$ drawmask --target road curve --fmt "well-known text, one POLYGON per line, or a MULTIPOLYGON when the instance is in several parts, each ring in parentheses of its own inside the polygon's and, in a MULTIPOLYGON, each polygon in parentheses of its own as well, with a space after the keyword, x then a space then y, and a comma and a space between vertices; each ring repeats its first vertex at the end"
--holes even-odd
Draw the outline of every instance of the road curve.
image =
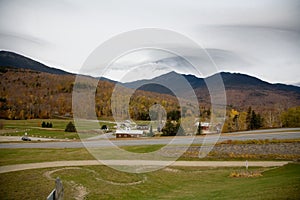
MULTIPOLYGON (((73 161, 63 161, 45 162, 37 163, 21 164, 2 166, 0 168, 0 174, 5 173, 25 170, 45 168, 59 167, 82 166, 100 165, 104 165, 103 163, 107 165, 124 166, 136 166, 140 165, 144 167, 145 166, 181 166, 204 167, 245 167, 245 161, 178 161, 172 162, 168 161, 146 160, 104 160, 102 164, 102 162, 95 160, 77 160, 73 161)), ((288 161, 248 161, 248 167, 272 167, 281 166, 285 165, 289 163, 288 161)))

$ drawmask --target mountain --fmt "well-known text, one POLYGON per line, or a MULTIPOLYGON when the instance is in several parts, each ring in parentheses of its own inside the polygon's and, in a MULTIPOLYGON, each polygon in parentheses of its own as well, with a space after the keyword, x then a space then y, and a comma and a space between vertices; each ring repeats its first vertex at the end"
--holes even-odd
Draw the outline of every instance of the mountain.
POLYGON ((206 81, 214 80, 218 74, 222 77, 225 89, 231 89, 235 88, 242 89, 252 88, 270 90, 276 90, 289 91, 300 92, 300 87, 295 86, 291 85, 279 84, 272 84, 254 77, 248 75, 237 73, 222 72, 211 76, 206 78, 199 78, 193 75, 187 75, 179 74, 175 72, 171 72, 149 80, 141 80, 122 84, 125 86, 131 88, 140 88, 138 89, 154 92, 172 94, 167 90, 161 90, 161 86, 158 84, 164 84, 169 83, 174 87, 176 91, 185 92, 180 90, 182 87, 177 83, 182 77, 185 78, 192 88, 195 90, 200 88, 203 89, 206 87, 206 81))
POLYGON ((165 94, 174 95, 172 91, 161 85, 168 85, 172 86, 173 91, 177 93, 179 93, 184 92, 186 88, 181 84, 177 84, 181 82, 183 83, 183 79, 181 78, 185 78, 192 88, 195 89, 201 87, 205 87, 205 83, 204 79, 200 78, 195 77, 197 76, 191 75, 182 75, 175 72, 169 72, 169 73, 147 80, 141 80, 127 83, 123 83, 124 86, 130 88, 136 88, 140 90, 142 90, 160 93, 165 94))
MULTIPOLYGON (((198 99, 201 106, 208 108, 210 105, 210 96, 205 82, 213 82, 217 75, 221 76, 223 80, 227 97, 227 106, 244 110, 250 106, 258 110, 286 109, 287 108, 300 105, 300 87, 282 84, 272 84, 254 77, 245 74, 222 72, 203 79, 192 75, 183 75, 175 72, 172 72, 156 77, 150 80, 141 80, 128 83, 123 83, 123 87, 138 89, 137 91, 143 96, 148 96, 157 98, 158 100, 163 98, 175 101, 177 94, 184 96, 190 95, 189 90, 184 86, 183 81, 189 84, 194 91, 198 99)), ((4 51, 0 51, 0 73, 3 80, 1 83, 2 88, 1 97, 9 96, 10 106, 15 104, 16 99, 23 99, 20 96, 16 97, 12 93, 22 86, 25 95, 57 95, 66 93, 70 94, 75 76, 75 75, 58 69, 52 68, 24 56, 15 53, 4 51), (40 94, 35 91, 42 86, 40 94), (7 74, 6 66, 15 70, 9 70, 7 74), (29 69, 25 71, 21 69, 29 69), (34 73, 37 70, 38 74, 34 73), (47 93, 44 92, 47 88, 47 93)), ((100 82, 105 83, 106 93, 105 98, 107 99, 112 91, 117 82, 104 78, 100 78, 100 82)), ((100 105, 101 109, 105 109, 106 101, 104 105, 100 105)), ((68 99, 72 98, 68 95, 68 99)))
POLYGON ((300 87, 282 84, 272 84, 254 77, 248 75, 237 73, 222 72, 203 79, 204 78, 199 78, 193 75, 183 75, 175 72, 171 72, 149 80, 141 80, 128 83, 124 83, 124 87, 135 88, 142 90, 149 91, 163 94, 174 95, 171 91, 161 86, 167 84, 171 85, 174 91, 182 96, 188 95, 184 87, 180 83, 180 81, 183 77, 187 81, 194 90, 200 103, 206 105, 210 105, 210 96, 205 82, 213 82, 218 74, 222 77, 226 92, 228 106, 232 106, 240 109, 244 109, 251 106, 259 110, 270 109, 274 109, 279 106, 285 108, 293 106, 300 106, 300 87))
POLYGON ((27 69, 35 71, 44 72, 52 74, 65 75, 71 74, 71 73, 58 69, 49 67, 41 63, 29 58, 13 52, 5 51, 0 51, 0 66, 3 67, 7 67, 20 68, 27 69))

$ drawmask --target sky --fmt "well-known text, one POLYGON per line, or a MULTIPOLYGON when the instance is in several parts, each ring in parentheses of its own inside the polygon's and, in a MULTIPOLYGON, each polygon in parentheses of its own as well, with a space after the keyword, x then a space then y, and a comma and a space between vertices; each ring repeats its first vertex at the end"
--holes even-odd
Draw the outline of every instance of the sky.
MULTIPOLYGON (((55 0, 51 1, 43 0, 0 0, 0 49, 11 51, 30 57, 49 66, 76 73, 80 72, 89 55, 98 47, 115 36, 130 31, 145 28, 153 28, 170 30, 186 36, 200 45, 209 55, 219 71, 244 73, 272 83, 282 83, 291 84, 300 83, 300 0, 253 0, 249 1, 231 0, 220 0, 216 1, 202 0, 167 0, 163 1, 157 0, 145 1, 135 0, 113 1, 55 0)), ((138 52, 128 53, 113 61, 105 75, 109 78, 116 80, 126 76, 125 82, 143 78, 150 78, 173 70, 182 73, 189 73, 182 58, 165 52, 149 50, 143 50, 138 52), (125 75, 133 68, 139 75, 125 75)), ((99 75, 91 72, 93 76, 99 75)))

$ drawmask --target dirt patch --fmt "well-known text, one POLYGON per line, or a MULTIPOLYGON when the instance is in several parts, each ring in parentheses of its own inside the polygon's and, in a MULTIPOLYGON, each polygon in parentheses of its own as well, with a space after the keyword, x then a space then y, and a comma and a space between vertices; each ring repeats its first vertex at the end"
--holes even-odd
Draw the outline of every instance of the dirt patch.
MULTIPOLYGON (((74 182, 75 181, 64 181, 64 184, 69 184, 71 186, 74 196, 75 199, 78 200, 83 200, 88 193, 87 189, 82 185, 74 182)), ((51 175, 56 172, 64 170, 82 170, 82 168, 78 167, 64 167, 66 168, 54 169, 56 170, 46 171, 43 175, 49 180, 55 181, 54 180, 56 179, 51 176, 51 175)))

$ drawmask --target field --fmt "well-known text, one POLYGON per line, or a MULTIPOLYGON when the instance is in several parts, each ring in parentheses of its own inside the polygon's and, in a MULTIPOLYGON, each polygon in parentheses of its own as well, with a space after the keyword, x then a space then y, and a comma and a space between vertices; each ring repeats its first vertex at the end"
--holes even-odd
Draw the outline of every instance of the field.
POLYGON ((231 172, 242 170, 238 168, 206 168, 184 167, 170 167, 157 171, 145 174, 131 174, 120 172, 104 166, 74 167, 30 170, 1 174, 0 187, 0 199, 44 199, 51 191, 54 187, 54 178, 60 177, 63 182, 65 190, 65 199, 106 199, 299 199, 300 195, 300 164, 290 164, 279 168, 249 168, 250 171, 260 172, 263 176, 248 178, 236 178, 230 177, 231 172))
MULTIPOLYGON (((131 174, 114 170, 105 166, 58 167, 19 171, 0 174, 0 199, 45 199, 54 187, 54 179, 59 176, 63 182, 65 193, 65 199, 189 199, 300 199, 300 162, 294 162, 282 167, 268 168, 249 168, 247 172, 245 167, 221 167, 217 168, 191 167, 168 167, 154 172, 139 174, 131 174), (237 177, 235 176, 253 174, 258 175, 253 177, 237 177)), ((58 161, 83 160, 94 160, 93 156, 84 148, 71 149, 66 148, 62 149, 0 149, 0 166, 19 164, 58 161)), ((221 150, 226 149, 230 146, 234 148, 247 146, 247 148, 257 147, 257 145, 263 145, 265 151, 268 146, 272 149, 286 145, 289 149, 294 145, 294 157, 286 155, 284 151, 274 157, 248 156, 251 154, 240 154, 230 155, 213 152, 203 159, 189 157, 185 154, 178 160, 224 160, 228 161, 239 160, 289 160, 297 157, 299 140, 269 140, 257 141, 251 140, 249 141, 229 141, 218 144, 216 148, 221 150)), ((42 129, 39 124, 44 120, 19 120, 17 121, 5 121, 1 134, 22 135, 26 130, 30 134, 38 135, 42 137, 73 138, 76 133, 65 133, 64 128, 70 120, 50 120, 55 126, 51 129, 42 129)), ((138 153, 144 153, 159 150, 164 145, 150 145, 146 146, 126 146, 120 147, 125 150, 138 153)), ((197 148, 200 146, 193 144, 191 148, 197 148)), ((292 148, 287 151, 292 153, 292 148)))
MULTIPOLYGON (((54 178, 58 177, 62 178, 65 189, 65 199, 83 199, 84 196, 88 199, 243 199, 299 199, 300 195, 300 163, 295 163, 277 168, 249 168, 248 174, 251 172, 263 175, 258 177, 238 178, 230 177, 234 173, 243 173, 247 171, 243 167, 237 168, 212 168, 190 167, 170 167, 154 172, 142 174, 131 174, 117 171, 108 167, 102 166, 67 167, 27 170, 1 174, 0 187, 0 199, 44 199, 51 191, 54 187, 54 178)), ((0 153, 1 159, 0 166, 15 164, 70 160, 88 160, 94 158, 84 149, 1 149, 0 153)), ((152 146, 138 147, 135 146, 131 147, 123 147, 134 152, 145 152, 152 151, 160 147, 158 146, 152 146)))
MULTIPOLYGON (((73 120, 61 119, 33 119, 29 120, 1 120, 1 121, 3 128, 4 129, 0 130, 0 135, 9 136, 23 136, 26 132, 29 137, 54 138, 52 139, 79 139, 79 135, 76 133, 65 132, 66 125, 70 122, 74 123, 73 120), (42 128, 41 125, 43 121, 47 123, 48 122, 53 124, 53 128, 42 128)), ((113 123, 109 123, 99 122, 99 127, 100 127, 104 124, 105 124, 111 129, 112 129, 114 125, 113 123)), ((83 128, 85 127, 81 127, 79 128, 83 128)))

